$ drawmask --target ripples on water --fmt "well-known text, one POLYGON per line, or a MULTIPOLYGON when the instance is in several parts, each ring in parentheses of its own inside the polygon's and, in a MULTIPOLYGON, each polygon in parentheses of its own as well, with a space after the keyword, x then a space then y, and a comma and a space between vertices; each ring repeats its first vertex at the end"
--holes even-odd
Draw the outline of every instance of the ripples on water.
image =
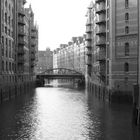
MULTIPOLYGON (((37 88, 34 93, 24 95, 13 101, 11 101, 0 106, 0 140, 28 140, 26 139, 33 140, 133 140, 134 138, 133 130, 131 124, 131 107, 127 106, 110 105, 103 102, 95 99, 91 101, 92 100, 87 100, 84 91, 78 91, 70 89, 64 88, 37 88)), ((136 139, 138 138, 138 133, 135 133, 136 139)))

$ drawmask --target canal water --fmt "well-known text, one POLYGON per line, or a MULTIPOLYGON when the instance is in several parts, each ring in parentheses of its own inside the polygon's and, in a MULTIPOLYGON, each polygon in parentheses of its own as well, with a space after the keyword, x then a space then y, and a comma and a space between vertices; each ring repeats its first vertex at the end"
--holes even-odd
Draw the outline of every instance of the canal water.
POLYGON ((29 93, 25 93, 25 94, 18 97, 14 100, 4 103, 0 105, 0 140, 140 140, 140 134, 139 136, 140 129, 135 127, 131 121, 132 115, 132 107, 128 105, 109 104, 98 99, 92 98, 88 99, 87 95, 85 91, 59 87, 45 87, 41 88, 37 88, 29 93))

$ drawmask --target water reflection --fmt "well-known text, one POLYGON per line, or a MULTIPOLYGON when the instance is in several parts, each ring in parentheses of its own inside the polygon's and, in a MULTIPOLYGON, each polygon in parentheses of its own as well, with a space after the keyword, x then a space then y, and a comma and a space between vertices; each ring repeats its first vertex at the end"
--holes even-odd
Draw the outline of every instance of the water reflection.
POLYGON ((117 105, 111 105, 105 102, 103 102, 93 98, 88 101, 84 91, 77 91, 72 89, 64 88, 38 88, 32 93, 23 95, 14 101, 9 102, 4 104, 0 106, 0 139, 5 140, 5 139, 22 140, 26 139, 33 140, 95 140, 126 140, 124 139, 131 140, 140 139, 138 131, 134 131, 131 124, 131 106, 117 105), (135 134, 135 139, 133 138, 135 134))

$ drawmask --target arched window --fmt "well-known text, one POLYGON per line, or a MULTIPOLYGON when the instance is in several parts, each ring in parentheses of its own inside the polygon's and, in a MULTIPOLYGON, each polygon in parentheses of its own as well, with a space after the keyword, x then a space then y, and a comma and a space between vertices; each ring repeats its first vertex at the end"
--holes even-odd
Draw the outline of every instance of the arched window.
POLYGON ((9 15, 8 20, 10 26, 11 24, 11 20, 9 15))
POLYGON ((11 7, 9 3, 9 13, 11 11, 11 7))
POLYGON ((8 71, 8 62, 6 62, 6 71, 8 71))
POLYGON ((129 56, 129 43, 127 43, 129 42, 125 43, 125 56, 129 56))
POLYGON ((125 13, 125 21, 127 22, 129 19, 129 13, 125 13))
POLYGON ((129 27, 127 25, 125 28, 125 34, 128 34, 129 32, 129 27))
POLYGON ((12 63, 12 70, 14 73, 14 63, 12 63))
POLYGON ((9 71, 11 71, 11 63, 9 61, 9 71))
POLYGON ((2 61, 2 71, 4 71, 4 61, 2 61))
POLYGON ((5 2, 5 7, 7 7, 7 0, 5 2))
POLYGON ((127 72, 129 71, 129 64, 126 62, 124 65, 124 71, 127 72))
POLYGON ((7 23, 7 13, 5 13, 5 23, 7 23))
POLYGON ((128 8, 129 6, 129 1, 127 0, 125 0, 125 8, 128 8))

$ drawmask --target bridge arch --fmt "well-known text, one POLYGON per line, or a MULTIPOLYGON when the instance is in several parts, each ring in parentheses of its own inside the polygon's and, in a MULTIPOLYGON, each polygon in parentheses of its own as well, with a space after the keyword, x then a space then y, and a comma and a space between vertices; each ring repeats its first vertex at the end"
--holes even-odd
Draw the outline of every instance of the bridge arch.
POLYGON ((36 77, 36 83, 39 83, 39 85, 44 85, 45 79, 53 79, 51 80, 55 79, 53 80, 58 79, 73 79, 76 83, 77 81, 78 85, 84 85, 85 81, 85 76, 81 73, 75 70, 66 68, 53 68, 51 69, 47 69, 43 72, 37 74, 36 77))
POLYGON ((57 74, 55 73, 59 74, 57 73, 62 74, 67 74, 65 73, 69 74, 67 73, 72 74, 81 75, 85 76, 83 74, 75 70, 66 68, 50 68, 52 69, 47 69, 43 72, 39 73, 40 75, 47 74, 55 74, 53 73, 57 74))

